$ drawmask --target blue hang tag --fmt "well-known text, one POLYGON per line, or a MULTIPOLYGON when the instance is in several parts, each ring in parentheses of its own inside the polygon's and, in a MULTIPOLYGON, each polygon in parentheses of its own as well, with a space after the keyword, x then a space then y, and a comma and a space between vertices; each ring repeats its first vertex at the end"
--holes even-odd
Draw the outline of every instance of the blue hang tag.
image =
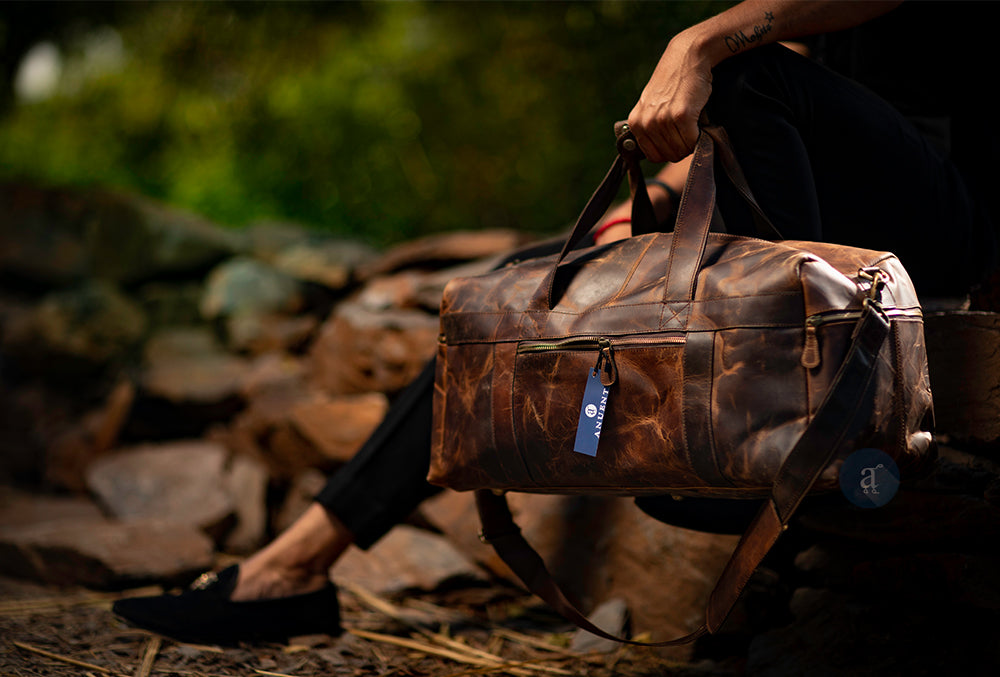
POLYGON ((609 391, 602 383, 600 371, 596 369, 590 369, 588 375, 578 425, 574 447, 574 451, 596 458, 599 440, 605 415, 609 391))

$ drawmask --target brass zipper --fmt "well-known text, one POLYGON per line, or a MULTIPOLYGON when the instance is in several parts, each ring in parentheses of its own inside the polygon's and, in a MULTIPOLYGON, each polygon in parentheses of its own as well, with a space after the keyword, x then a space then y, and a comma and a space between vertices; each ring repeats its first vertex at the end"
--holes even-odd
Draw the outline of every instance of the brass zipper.
POLYGON ((576 350, 589 351, 595 349, 598 353, 596 363, 592 371, 595 375, 600 372, 602 384, 608 388, 617 381, 618 373, 614 355, 615 350, 646 346, 683 344, 686 338, 682 333, 654 336, 635 336, 615 338, 600 336, 582 336, 550 341, 531 341, 520 344, 517 349, 517 354, 527 354, 576 350))
MULTIPOLYGON (((805 338, 801 358, 801 365, 810 369, 818 367, 821 361, 817 329, 823 325, 840 322, 857 321, 862 315, 862 310, 853 310, 849 311, 836 311, 814 314, 805 318, 805 338)), ((906 317, 911 318, 922 318, 922 313, 919 308, 902 309, 898 308, 889 308, 882 310, 889 319, 906 317)))
POLYGON ((596 350, 607 344, 617 348, 639 347, 653 345, 683 344, 685 340, 683 333, 671 333, 666 335, 648 336, 608 337, 602 336, 582 336, 553 340, 526 341, 520 344, 517 349, 517 354, 572 350, 596 350))

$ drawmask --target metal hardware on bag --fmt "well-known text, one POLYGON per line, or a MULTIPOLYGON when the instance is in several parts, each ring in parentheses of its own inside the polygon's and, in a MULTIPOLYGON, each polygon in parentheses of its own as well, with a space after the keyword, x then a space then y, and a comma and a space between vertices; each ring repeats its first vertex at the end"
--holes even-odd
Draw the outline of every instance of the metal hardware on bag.
POLYGON ((594 374, 601 374, 601 382, 605 387, 609 387, 617 381, 617 367, 614 360, 614 353, 610 339, 602 337, 598 339, 599 350, 597 362, 593 371, 594 374))
POLYGON ((537 353, 566 350, 601 350, 603 345, 602 341, 609 343, 616 349, 621 349, 662 346, 684 344, 685 336, 680 332, 673 332, 659 335, 611 337, 583 336, 549 340, 527 341, 520 344, 517 349, 517 354, 537 353))
POLYGON ((618 139, 620 139, 621 149, 629 153, 632 153, 638 150, 638 143, 634 137, 630 136, 631 132, 630 127, 627 123, 623 123, 619 129, 618 139))
POLYGON ((601 374, 602 386, 609 387, 618 382, 619 374, 615 357, 615 351, 621 349, 681 345, 685 344, 685 336, 679 332, 647 336, 604 337, 584 336, 553 340, 527 341, 519 344, 516 351, 518 355, 568 350, 598 350, 597 362, 592 370, 593 374, 601 374))
POLYGON ((600 348, 599 338, 590 336, 584 336, 582 337, 575 337, 545 341, 537 341, 525 342, 518 346, 517 351, 520 354, 535 353, 565 350, 588 350, 596 348, 600 348))
POLYGON ((879 315, 887 322, 889 321, 889 316, 883 308, 880 299, 874 299, 870 297, 866 297, 862 303, 862 310, 868 309, 869 307, 879 315))
POLYGON ((816 323, 807 321, 811 318, 807 318, 805 330, 805 340, 800 361, 803 367, 810 369, 818 367, 821 361, 818 340, 816 323))
POLYGON ((881 293, 887 282, 887 276, 884 271, 876 267, 859 269, 858 274, 860 278, 867 280, 871 282, 866 299, 862 303, 863 309, 869 305, 873 305, 875 310, 882 312, 881 297, 881 293))

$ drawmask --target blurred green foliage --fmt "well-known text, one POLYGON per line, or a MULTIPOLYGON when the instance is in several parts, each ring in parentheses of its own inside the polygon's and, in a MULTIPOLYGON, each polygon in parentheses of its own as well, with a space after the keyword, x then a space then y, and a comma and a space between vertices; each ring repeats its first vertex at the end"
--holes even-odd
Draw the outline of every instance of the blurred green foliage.
MULTIPOLYGON (((613 157, 612 122, 627 115, 672 34, 721 8, 717 2, 496 2, 252 3, 138 3, 115 15, 114 26, 126 57, 118 68, 78 78, 45 101, 12 103, 0 121, 0 174, 58 183, 111 185, 140 191, 236 227, 260 219, 290 220, 382 245, 427 233, 456 228, 514 227, 542 234, 571 223, 613 157)), ((68 69, 81 41, 63 44, 68 69)))

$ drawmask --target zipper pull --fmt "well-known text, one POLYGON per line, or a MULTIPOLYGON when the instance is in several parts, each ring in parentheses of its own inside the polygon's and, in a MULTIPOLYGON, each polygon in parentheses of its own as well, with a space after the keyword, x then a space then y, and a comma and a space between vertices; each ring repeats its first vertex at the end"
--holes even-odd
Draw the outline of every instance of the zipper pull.
POLYGON ((818 367, 821 361, 816 323, 812 322, 807 318, 805 329, 805 340, 801 357, 801 362, 802 366, 808 369, 812 369, 818 367))
POLYGON ((602 337, 598 339, 599 351, 597 362, 594 368, 594 374, 600 373, 602 385, 608 388, 617 381, 618 373, 614 358, 613 349, 610 340, 602 337))

